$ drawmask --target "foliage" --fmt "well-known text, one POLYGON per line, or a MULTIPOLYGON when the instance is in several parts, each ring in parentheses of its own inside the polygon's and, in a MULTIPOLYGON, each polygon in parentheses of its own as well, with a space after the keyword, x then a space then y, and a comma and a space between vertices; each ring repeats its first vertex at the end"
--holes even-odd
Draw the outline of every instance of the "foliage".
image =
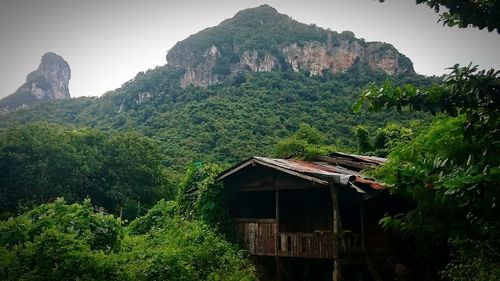
POLYGON ((236 246, 229 244, 203 224, 195 221, 189 221, 174 216, 168 224, 153 227, 151 231, 143 235, 127 237, 124 242, 125 253, 122 257, 126 272, 131 272, 132 280, 255 280, 253 267, 243 257, 242 253, 238 251, 236 246))
MULTIPOLYGON (((324 133, 328 143, 341 147, 355 147, 356 142, 351 128, 359 124, 364 124, 371 130, 385 126, 387 122, 400 122, 404 124, 413 119, 427 119, 425 114, 399 116, 394 112, 353 114, 349 109, 356 98, 356 93, 373 81, 380 83, 390 77, 381 72, 373 72, 361 63, 344 73, 326 74, 322 77, 309 77, 306 73, 286 71, 282 72, 256 73, 247 72, 239 74, 225 83, 204 88, 187 87, 183 89, 179 86, 177 72, 166 66, 149 71, 124 84, 122 88, 98 98, 82 98, 46 103, 0 117, 0 128, 15 123, 28 123, 39 120, 79 126, 91 126, 97 129, 126 131, 133 128, 158 141, 164 164, 172 177, 180 177, 189 163, 198 161, 217 163, 235 163, 252 155, 271 155, 276 143, 298 130, 301 123, 307 123, 324 133), (139 101, 144 92, 150 92, 150 96, 139 101)), ((416 85, 428 86, 432 80, 415 74, 389 78, 397 85, 410 82, 416 85)))
POLYGON ((178 205, 176 201, 168 201, 161 199, 151 208, 150 208, 146 214, 142 216, 137 218, 130 223, 128 227, 129 233, 134 234, 145 234, 153 230, 160 228, 165 228, 171 224, 171 220, 179 214, 179 210, 178 205))
POLYGON ((474 280, 495 281, 500 277, 500 267, 498 264, 498 253, 490 251, 484 251, 484 249, 488 249, 489 245, 482 244, 475 240, 469 239, 460 240, 456 239, 450 241, 456 251, 453 255, 457 258, 447 265, 447 266, 444 272, 443 271, 445 277, 451 280, 462 281, 474 280))
POLYGON ((67 205, 61 198, 53 203, 42 205, 30 211, 15 218, 0 222, 0 279, 7 280, 123 280, 123 275, 114 258, 115 253, 120 250, 120 242, 123 235, 123 230, 119 221, 110 216, 95 212, 89 200, 85 201, 82 205, 77 204, 67 205))
POLYGON ((364 92, 359 102, 368 101, 368 109, 375 110, 394 107, 405 109, 447 113, 450 117, 443 117, 436 119, 429 129, 423 132, 409 143, 396 148, 391 152, 388 163, 375 173, 387 183, 394 185, 394 191, 413 199, 417 204, 417 208, 404 215, 385 219, 381 222, 387 227, 391 227, 413 236, 420 237, 423 242, 445 243, 449 238, 456 255, 443 274, 455 280, 460 280, 462 272, 466 276, 474 271, 478 275, 488 276, 499 272, 500 226, 498 219, 499 210, 500 162, 497 154, 500 150, 499 119, 498 109, 500 104, 499 93, 500 78, 496 71, 477 71, 476 67, 461 67, 455 66, 442 85, 434 86, 427 89, 418 89, 410 85, 402 87, 394 87, 387 83, 381 88, 372 87, 364 92), (469 247, 472 243, 478 247, 469 247))
MULTIPOLYGON (((393 150, 390 155, 388 164, 376 173, 386 181, 395 185, 393 190, 415 200, 417 208, 407 214, 382 219, 383 225, 420 238, 423 245, 436 244, 447 240, 453 251, 453 256, 441 275, 452 280, 498 280, 500 276, 500 224, 498 220, 499 210, 500 162, 498 155, 500 148, 500 117, 498 111, 500 107, 500 81, 499 72, 492 69, 488 71, 480 70, 473 66, 463 67, 455 65, 443 84, 422 89, 409 84, 403 87, 395 87, 388 83, 379 88, 374 86, 365 91, 354 107, 359 110, 363 102, 368 103, 368 108, 372 110, 395 107, 400 111, 406 107, 411 110, 448 113, 449 117, 436 120, 427 132, 422 132, 414 141, 393 150)), ((471 24, 481 29, 486 27, 490 31, 498 28, 500 10, 497 1, 434 1, 417 0, 417 3, 426 3, 438 12, 442 5, 450 10, 441 15, 441 20, 450 26, 466 27, 471 24)))
MULTIPOLYGON (((0 278, 7 281, 12 280, 254 280, 254 269, 244 258, 237 248, 225 241, 204 224, 196 221, 187 221, 176 216, 170 216, 171 223, 163 223, 154 218, 160 209, 164 209, 169 203, 163 201, 144 217, 139 218, 141 224, 149 220, 149 229, 136 229, 128 232, 121 226, 121 222, 110 215, 95 213, 89 199, 82 204, 67 205, 60 199, 53 203, 41 205, 26 213, 14 218, 0 222, 0 278)), ((140 226, 138 222, 130 225, 140 226)))
POLYGON ((326 155, 336 150, 335 146, 326 145, 326 136, 315 128, 307 124, 300 124, 298 130, 292 135, 278 142, 275 149, 274 154, 275 157, 292 157, 304 159, 310 159, 320 155, 326 155))
POLYGON ((242 252, 238 251, 237 247, 230 244, 217 234, 213 232, 207 224, 196 220, 187 220, 178 216, 179 208, 175 202, 161 200, 158 204, 151 208, 145 216, 138 218, 130 224, 129 229, 130 236, 124 242, 125 254, 121 256, 127 272, 131 272, 130 276, 135 280, 254 280, 254 268, 244 258, 242 252))
POLYGON ((185 176, 179 187, 179 191, 177 199, 179 206, 179 210, 181 215, 189 219, 195 219, 200 220, 214 227, 225 227, 229 219, 229 215, 227 209, 227 202, 231 195, 228 190, 224 190, 224 185, 220 182, 216 180, 216 176, 224 170, 221 166, 214 164, 205 164, 198 162, 189 166, 185 176))
POLYGON ((86 128, 78 129, 40 123, 29 125, 12 127, 3 132, 0 139, 0 210, 5 218, 15 212, 19 205, 27 207, 52 201, 57 197, 63 196, 73 202, 89 197, 99 206, 103 207, 108 211, 116 213, 122 208, 125 217, 129 218, 137 215, 137 201, 140 200, 144 207, 148 207, 161 197, 172 195, 161 164, 161 157, 155 142, 136 133, 105 133, 97 130, 86 128))
POLYGON ((434 122, 429 130, 418 136, 410 143, 394 149, 390 155, 388 163, 379 169, 376 174, 388 184, 394 185, 394 191, 401 193, 422 203, 415 209, 399 220, 398 228, 406 233, 421 235, 422 238, 431 237, 438 239, 447 239, 450 222, 455 222, 456 218, 449 215, 456 208, 444 201, 445 191, 444 184, 438 182, 444 174, 443 168, 447 168, 447 173, 452 172, 455 167, 445 167, 449 161, 465 162, 467 155, 462 153, 462 149, 470 149, 464 142, 462 126, 464 119, 454 119, 444 118, 434 122), (408 220, 411 221, 418 216, 422 216, 416 223, 404 223, 408 220), (442 217, 448 220, 438 219, 442 217), (413 215, 415 218, 410 219, 413 215))
POLYGON ((382 157, 386 157, 392 148, 399 146, 412 140, 414 136, 414 129, 418 130, 420 126, 420 122, 409 122, 410 127, 405 127, 395 123, 388 123, 385 127, 375 129, 374 136, 370 136, 370 132, 366 126, 359 125, 354 128, 354 133, 358 143, 358 150, 360 153, 382 157))
POLYGON ((479 1, 461 0, 416 0, 417 4, 420 4, 424 3, 438 12, 444 7, 447 11, 442 13, 440 16, 440 21, 449 26, 455 26, 457 25, 461 28, 465 28, 470 25, 477 27, 480 29, 486 28, 490 32, 496 29, 499 34, 500 32, 500 4, 495 0, 483 0, 479 1))
MULTIPOLYGON (((440 112, 446 113, 453 117, 463 113, 467 118, 466 134, 475 135, 482 135, 489 132, 499 133, 495 130, 500 125, 498 122, 499 118, 498 105, 500 101, 500 80, 499 76, 500 72, 492 69, 488 71, 480 70, 475 66, 461 67, 455 64, 450 74, 446 76, 442 84, 432 86, 426 89, 418 88, 410 84, 400 87, 395 87, 388 81, 380 88, 374 85, 364 91, 361 97, 356 103, 354 109, 358 111, 363 103, 367 103, 370 111, 378 111, 384 107, 388 109, 395 107, 400 111, 406 107, 410 110, 421 111, 427 111, 433 114, 440 112)), ((492 142, 492 138, 485 141, 492 142)))
POLYGON ((378 111, 384 108, 389 109, 396 107, 399 112, 405 109, 412 111, 426 111, 435 115, 438 111, 455 117, 460 114, 466 117, 466 123, 464 127, 464 135, 471 141, 482 147, 481 154, 487 154, 493 150, 500 138, 500 115, 498 110, 500 102, 500 71, 490 70, 478 70, 477 66, 462 67, 456 65, 451 68, 451 73, 445 77, 442 84, 432 86, 428 88, 418 88, 410 84, 403 86, 394 86, 387 80, 381 88, 373 85, 363 92, 354 107, 355 111, 359 110, 363 103, 367 103, 370 111, 378 111))

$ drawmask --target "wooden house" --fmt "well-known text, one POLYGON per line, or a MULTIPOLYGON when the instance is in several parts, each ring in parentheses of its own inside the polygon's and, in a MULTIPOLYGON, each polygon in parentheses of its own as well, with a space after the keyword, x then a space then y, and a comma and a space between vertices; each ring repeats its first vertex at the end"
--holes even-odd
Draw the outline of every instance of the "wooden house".
POLYGON ((295 260, 293 264, 310 263, 314 261, 330 264, 328 276, 330 280, 341 280, 341 268, 349 264, 362 265, 377 280, 382 280, 372 260, 382 254, 398 250, 398 242, 379 226, 379 221, 385 214, 398 212, 405 207, 403 202, 394 199, 381 184, 362 176, 360 172, 367 168, 383 164, 385 159, 381 158, 335 153, 327 157, 320 157, 315 161, 253 157, 221 173, 218 178, 227 187, 237 191, 229 212, 236 222, 237 234, 251 255, 255 257, 274 257, 276 264, 276 272, 273 279, 291 280, 283 277, 288 269, 283 265, 283 261, 295 260))

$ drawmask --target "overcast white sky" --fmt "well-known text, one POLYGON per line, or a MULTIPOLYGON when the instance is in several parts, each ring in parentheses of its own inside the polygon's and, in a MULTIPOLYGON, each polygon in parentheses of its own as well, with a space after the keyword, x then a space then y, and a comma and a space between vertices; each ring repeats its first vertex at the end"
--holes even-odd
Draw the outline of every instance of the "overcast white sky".
POLYGON ((364 38, 369 41, 384 41, 392 44, 413 61, 415 69, 418 73, 429 75, 445 73, 445 68, 456 63, 466 64, 472 62, 486 68, 500 68, 500 35, 472 28, 464 29, 443 27, 437 23, 438 15, 426 6, 416 5, 414 0, 386 0, 385 4, 374 0, 310 0, 306 1, 286 0, 263 1, 257 0, 205 0, 201 1, 187 0, 178 1, 162 0, 0 0, 0 98, 12 93, 25 81, 26 75, 37 67, 43 54, 50 50, 62 56, 70 65, 72 72, 70 90, 72 97, 100 95, 119 86, 134 77, 137 72, 165 64, 165 54, 177 42, 207 27, 213 26, 232 16, 239 10, 267 4, 303 23, 311 23, 340 32, 346 30, 353 31, 358 38, 364 38))

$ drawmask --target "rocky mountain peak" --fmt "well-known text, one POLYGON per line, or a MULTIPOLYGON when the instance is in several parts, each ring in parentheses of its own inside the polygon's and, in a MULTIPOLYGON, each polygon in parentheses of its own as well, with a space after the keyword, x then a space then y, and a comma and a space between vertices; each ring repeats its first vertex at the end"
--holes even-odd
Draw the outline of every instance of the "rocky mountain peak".
POLYGON ((0 112, 6 112, 26 107, 33 103, 41 101, 70 98, 69 85, 69 81, 71 77, 71 71, 68 63, 60 56, 51 52, 47 52, 42 56, 40 64, 36 70, 27 75, 25 83, 14 93, 0 100, 0 112))
POLYGON ((346 71, 356 64, 361 64, 373 71, 382 71, 389 75, 395 75, 414 72, 411 61, 390 44, 379 42, 366 42, 362 39, 356 38, 352 32, 346 31, 339 33, 321 28, 315 25, 309 25, 298 22, 283 14, 278 13, 275 9, 267 5, 240 11, 233 17, 224 21, 217 26, 208 28, 177 43, 167 54, 167 60, 169 64, 184 71, 184 75, 181 79, 181 86, 185 87, 189 85, 204 87, 219 83, 229 76, 242 71, 250 71, 259 72, 291 70, 296 71, 304 71, 313 76, 346 71))
POLYGON ((244 25, 249 27, 254 26, 270 24, 276 23, 280 21, 289 19, 290 18, 286 15, 278 13, 278 11, 272 7, 268 5, 262 5, 255 8, 251 8, 239 11, 234 16, 234 17, 222 22, 221 25, 228 24, 239 24, 244 25))
POLYGON ((68 63, 60 56, 52 52, 48 52, 43 55, 38 69, 34 71, 27 76, 26 83, 31 84, 36 88, 43 90, 41 91, 32 91, 32 93, 40 99, 59 99, 70 98, 69 88, 68 86, 71 75, 71 71, 68 63))

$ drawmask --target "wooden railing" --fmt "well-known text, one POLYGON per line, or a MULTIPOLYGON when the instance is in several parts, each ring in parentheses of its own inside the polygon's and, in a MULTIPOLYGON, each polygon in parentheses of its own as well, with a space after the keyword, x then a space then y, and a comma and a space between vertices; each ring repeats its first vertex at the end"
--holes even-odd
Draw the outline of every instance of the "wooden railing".
POLYGON ((344 244, 345 246, 343 250, 345 252, 353 253, 362 251, 364 247, 361 235, 358 234, 348 230, 347 230, 343 232, 344 244))
POLYGON ((277 224, 277 220, 271 219, 237 219, 236 230, 238 237, 240 237, 251 255, 269 255, 274 256, 276 252, 277 224))
POLYGON ((317 232, 313 233, 280 233, 278 241, 278 256, 293 257, 316 258, 330 258, 334 257, 334 244, 332 232, 317 232))
MULTIPOLYGON (((286 257, 321 258, 333 258, 336 252, 333 233, 329 231, 318 231, 311 233, 296 233, 278 232, 276 219, 236 219, 236 226, 237 234, 240 238, 251 255, 281 256, 286 257)), ((343 252, 356 252, 361 251, 361 240, 359 235, 346 231, 344 234, 344 243, 343 252)))

